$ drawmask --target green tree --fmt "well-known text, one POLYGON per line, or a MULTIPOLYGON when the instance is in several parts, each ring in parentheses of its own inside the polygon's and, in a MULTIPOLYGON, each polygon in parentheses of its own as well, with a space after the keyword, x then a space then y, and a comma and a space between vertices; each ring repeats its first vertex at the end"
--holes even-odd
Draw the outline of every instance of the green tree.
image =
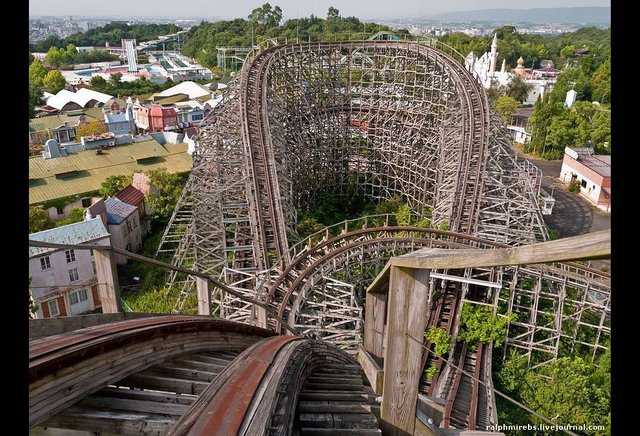
POLYGON ((64 49, 60 49, 54 46, 50 48, 45 56, 45 61, 54 67, 60 67, 64 63, 65 59, 65 53, 66 53, 64 49))
POLYGON ((248 17, 249 21, 253 22, 264 27, 269 28, 278 27, 282 18, 282 9, 278 6, 272 7, 269 3, 265 3, 260 7, 253 9, 251 13, 248 17))
POLYGON ((610 393, 605 385, 593 383, 597 380, 595 366, 578 357, 573 358, 563 357, 548 365, 541 368, 538 374, 530 370, 525 376, 524 381, 527 388, 521 390, 522 397, 531 408, 544 416, 554 417, 557 422, 564 424, 571 424, 602 425, 606 423, 610 408, 610 393))
POLYGON ((507 324, 516 317, 512 314, 508 314, 505 316, 499 316, 493 313, 493 308, 486 306, 469 304, 465 304, 462 309, 460 324, 460 329, 458 333, 457 340, 467 342, 474 347, 478 342, 487 343, 493 342, 495 347, 499 347, 505 338, 507 324))
POLYGON ((601 103, 609 103, 611 95, 611 59, 609 58, 597 68, 591 79, 592 99, 601 103))
POLYGON ((66 84, 66 81, 60 71, 56 70, 51 70, 46 75, 43 80, 43 85, 49 92, 54 94, 58 92, 64 88, 66 84))
POLYGON ((338 9, 332 6, 331 6, 328 8, 327 17, 328 20, 335 19, 336 19, 340 17, 340 14, 338 9))
POLYGON ((89 83, 91 87, 95 90, 99 91, 106 90, 107 86, 107 81, 101 76, 96 75, 92 77, 89 83))
POLYGON ((47 73, 47 69, 43 66, 41 62, 35 59, 29 66, 29 82, 33 85, 39 87, 43 87, 43 81, 47 73))
POLYGON ((93 120, 95 121, 86 122, 78 126, 76 130, 76 136, 80 138, 84 136, 88 136, 106 132, 109 130, 107 124, 98 120, 93 120))
POLYGON ((51 220, 46 212, 42 207, 36 206, 29 206, 29 232, 33 233, 52 228, 56 225, 53 220, 51 220))
POLYGON ((447 333, 445 329, 436 327, 431 325, 427 331, 424 335, 427 340, 435 345, 434 352, 437 356, 442 356, 446 354, 450 351, 452 347, 451 342, 451 335, 447 333))
POLYGON ((520 103, 514 98, 510 96, 500 96, 495 102, 495 107, 497 112, 501 115, 503 119, 506 124, 511 124, 511 121, 513 114, 518 107, 520 107, 520 103))
POLYGON ((303 239, 308 236, 324 229, 326 227, 322 223, 318 222, 314 217, 305 217, 298 222, 297 227, 297 231, 301 239, 303 239))
POLYGON ((29 91, 28 110, 28 114, 29 118, 33 118, 35 115, 35 107, 42 104, 42 95, 43 95, 42 91, 39 87, 29 83, 29 91))
POLYGON ((109 84, 114 88, 118 86, 121 82, 122 77, 122 73, 114 73, 110 75, 109 80, 109 84))
POLYGON ((147 198, 147 204, 153 211, 154 216, 158 219, 162 221, 169 219, 178 201, 187 178, 187 173, 176 173, 170 174, 165 168, 150 170, 147 174, 150 178, 151 191, 147 198))
POLYGON ((532 85, 526 84, 520 76, 515 76, 508 84, 506 88, 506 95, 512 98, 521 103, 527 100, 528 94, 532 85))
POLYGON ((114 175, 106 178, 104 182, 102 182, 99 192, 103 197, 111 197, 129 185, 132 181, 132 176, 122 175, 114 175))
POLYGON ((73 207, 69 212, 66 218, 60 219, 62 220, 55 221, 55 226, 60 227, 66 225, 83 221, 84 217, 84 207, 73 207))

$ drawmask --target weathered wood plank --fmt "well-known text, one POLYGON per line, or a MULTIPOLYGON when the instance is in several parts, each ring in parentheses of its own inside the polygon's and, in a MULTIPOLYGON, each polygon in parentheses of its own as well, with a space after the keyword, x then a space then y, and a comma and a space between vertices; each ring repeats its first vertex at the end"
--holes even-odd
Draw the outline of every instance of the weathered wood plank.
POLYGON ((388 288, 389 279, 390 271, 390 265, 388 261, 383 268, 378 274, 375 278, 373 282, 367 287, 366 293, 386 293, 388 288))
POLYGON ((88 359, 62 369, 51 375, 38 380, 29 386, 29 397, 30 423, 37 424, 42 417, 53 414, 74 403, 80 398, 96 391, 132 373, 145 368, 180 353, 196 352, 205 349, 212 349, 232 346, 239 347, 245 342, 247 346, 261 338, 233 332, 212 332, 199 333, 185 342, 186 335, 173 335, 162 338, 156 338, 145 343, 132 345, 88 359))
POLYGON ((324 375, 320 376, 316 376, 314 375, 308 378, 307 381, 309 384, 316 384, 320 385, 324 383, 329 383, 339 385, 355 385, 362 386, 363 378, 362 380, 362 375, 357 376, 345 377, 337 377, 341 374, 339 374, 332 377, 328 377, 324 375))
POLYGON ((382 394, 384 378, 384 373, 377 363, 365 349, 359 346, 357 358, 374 392, 379 395, 382 394))
POLYGON ((198 381, 209 383, 215 378, 219 371, 214 372, 208 371, 198 370, 176 366, 162 364, 158 364, 148 369, 154 373, 162 374, 168 377, 198 381))
POLYGON ((363 404, 347 404, 341 403, 323 404, 323 402, 313 401, 299 401, 298 406, 299 413, 348 413, 352 414, 363 413, 372 413, 372 406, 363 404))
POLYGON ((103 397, 98 393, 85 398, 76 405, 101 411, 120 411, 136 413, 149 413, 158 415, 177 416, 184 414, 190 405, 184 405, 168 403, 163 403, 148 401, 144 401, 137 399, 131 399, 108 397, 103 397))
POLYGON ((94 257, 96 268, 96 273, 98 284, 98 292, 100 297, 103 313, 109 313, 122 312, 117 271, 113 251, 94 250, 94 257))
POLYGON ((147 370, 128 376, 116 383, 117 385, 147 389, 161 390, 163 391, 196 395, 200 394, 210 383, 164 376, 148 370, 147 370))
POLYGON ((412 268, 437 269, 446 269, 511 265, 520 265, 611 258, 611 238, 609 229, 582 235, 517 247, 490 249, 448 249, 426 248, 401 256, 392 258, 389 262, 393 266, 412 268))
POLYGON ((374 401, 377 396, 366 393, 349 392, 335 391, 330 391, 320 390, 314 391, 308 390, 304 390, 299 394, 299 399, 304 400, 325 400, 329 401, 333 400, 356 401, 369 400, 374 401))
POLYGON ((92 410, 83 407, 75 406, 71 406, 62 413, 53 416, 41 424, 44 427, 91 431, 98 434, 102 433, 119 434, 142 434, 146 435, 159 434, 165 434, 175 421, 174 417, 162 416, 156 416, 144 413, 115 414, 110 412, 92 410))
POLYGON ((328 436, 379 436, 383 433, 378 429, 345 429, 323 428, 301 428, 301 436, 327 435, 328 436))
POLYGON ((427 318, 427 302, 430 270, 422 269, 417 270, 392 266, 390 271, 389 306, 388 323, 388 341, 385 357, 383 400, 381 408, 381 418, 385 434, 394 435, 409 433, 413 435, 417 400, 423 350, 421 346, 427 318))
POLYGON ((211 289, 209 279, 196 276, 196 287, 197 295, 198 315, 210 315, 211 301, 211 289))
POLYGON ((364 349, 376 358, 381 360, 384 356, 384 329, 387 317, 387 301, 388 293, 366 293, 365 312, 364 345, 364 349))
POLYGON ((62 317, 38 319, 30 319, 28 324, 29 326, 29 341, 44 337, 56 335, 75 330, 104 324, 133 319, 153 317, 156 314, 123 312, 107 313, 81 315, 62 317))
POLYGON ((120 398, 144 401, 152 401, 160 403, 167 403, 185 405, 190 405, 198 396, 187 394, 180 394, 163 392, 149 391, 125 388, 108 387, 99 391, 93 395, 98 395, 104 397, 120 398))

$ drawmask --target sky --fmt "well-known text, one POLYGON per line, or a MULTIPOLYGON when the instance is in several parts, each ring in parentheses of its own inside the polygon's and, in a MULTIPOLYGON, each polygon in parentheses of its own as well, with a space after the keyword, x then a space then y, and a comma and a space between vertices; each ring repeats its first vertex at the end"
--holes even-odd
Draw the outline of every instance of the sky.
POLYGON ((499 8, 527 9, 533 8, 586 6, 611 6, 611 0, 445 0, 274 0, 192 0, 184 4, 175 0, 157 0, 137 2, 129 0, 86 1, 68 0, 29 0, 29 16, 67 16, 110 17, 114 16, 196 18, 200 19, 223 18, 246 18, 253 9, 260 6, 268 1, 273 6, 280 5, 285 19, 308 16, 312 14, 324 18, 330 6, 338 8, 341 16, 355 16, 361 19, 374 18, 387 18, 426 17, 438 13, 456 11, 499 8))

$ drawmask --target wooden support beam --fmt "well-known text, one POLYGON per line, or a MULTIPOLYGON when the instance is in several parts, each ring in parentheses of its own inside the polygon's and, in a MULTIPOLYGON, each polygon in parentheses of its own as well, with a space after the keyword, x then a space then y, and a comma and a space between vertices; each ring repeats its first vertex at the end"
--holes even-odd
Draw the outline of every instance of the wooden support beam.
POLYGON ((122 312, 122 308, 120 298, 120 292, 117 271, 113 252, 106 250, 94 250, 94 255, 96 267, 96 272, 98 283, 98 290, 101 302, 103 313, 111 313, 122 312))
POLYGON ((373 358, 381 359, 384 357, 384 331, 387 315, 387 293, 366 293, 365 312, 364 344, 364 348, 373 358))
POLYGON ((392 258, 389 262, 393 266, 399 266, 409 268, 446 269, 482 267, 514 265, 520 265, 609 258, 611 254, 611 241, 609 229, 598 232, 518 247, 491 249, 447 249, 429 248, 423 249, 401 256, 392 258))
POLYGON ((379 395, 382 394, 383 389, 384 373, 380 367, 369 353, 363 348, 359 346, 357 357, 358 362, 362 368, 374 392, 379 395))
POLYGON ((425 269, 411 269, 392 266, 390 271, 388 329, 388 341, 385 353, 383 396, 381 411, 382 428, 385 435, 413 435, 414 431, 419 382, 422 370, 421 364, 423 351, 422 345, 424 329, 427 321, 427 303, 430 271, 425 269))
POLYGON ((204 278, 196 275, 197 304, 198 302, 198 315, 210 315, 211 301, 211 296, 210 283, 208 278, 204 278))

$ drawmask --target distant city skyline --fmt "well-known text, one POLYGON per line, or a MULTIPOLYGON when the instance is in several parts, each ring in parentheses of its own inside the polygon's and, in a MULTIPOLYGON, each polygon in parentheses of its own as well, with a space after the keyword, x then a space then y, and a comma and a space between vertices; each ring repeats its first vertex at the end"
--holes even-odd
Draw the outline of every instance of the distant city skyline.
POLYGON ((366 0, 250 0, 231 2, 217 2, 209 0, 192 0, 187 7, 176 7, 176 2, 172 0, 156 0, 152 2, 132 2, 128 0, 112 0, 106 3, 86 3, 69 0, 60 0, 53 2, 49 0, 29 0, 29 16, 45 16, 128 17, 135 18, 146 17, 210 19, 215 17, 224 19, 233 18, 246 18, 253 9, 269 2, 273 7, 278 6, 283 10, 284 19, 308 16, 312 14, 324 18, 330 5, 339 9, 342 16, 355 16, 361 19, 419 17, 425 18, 439 13, 498 8, 524 9, 566 7, 611 6, 611 0, 529 0, 525 1, 509 0, 487 0, 480 2, 473 0, 450 0, 445 2, 429 0, 394 0, 385 2, 366 0))

